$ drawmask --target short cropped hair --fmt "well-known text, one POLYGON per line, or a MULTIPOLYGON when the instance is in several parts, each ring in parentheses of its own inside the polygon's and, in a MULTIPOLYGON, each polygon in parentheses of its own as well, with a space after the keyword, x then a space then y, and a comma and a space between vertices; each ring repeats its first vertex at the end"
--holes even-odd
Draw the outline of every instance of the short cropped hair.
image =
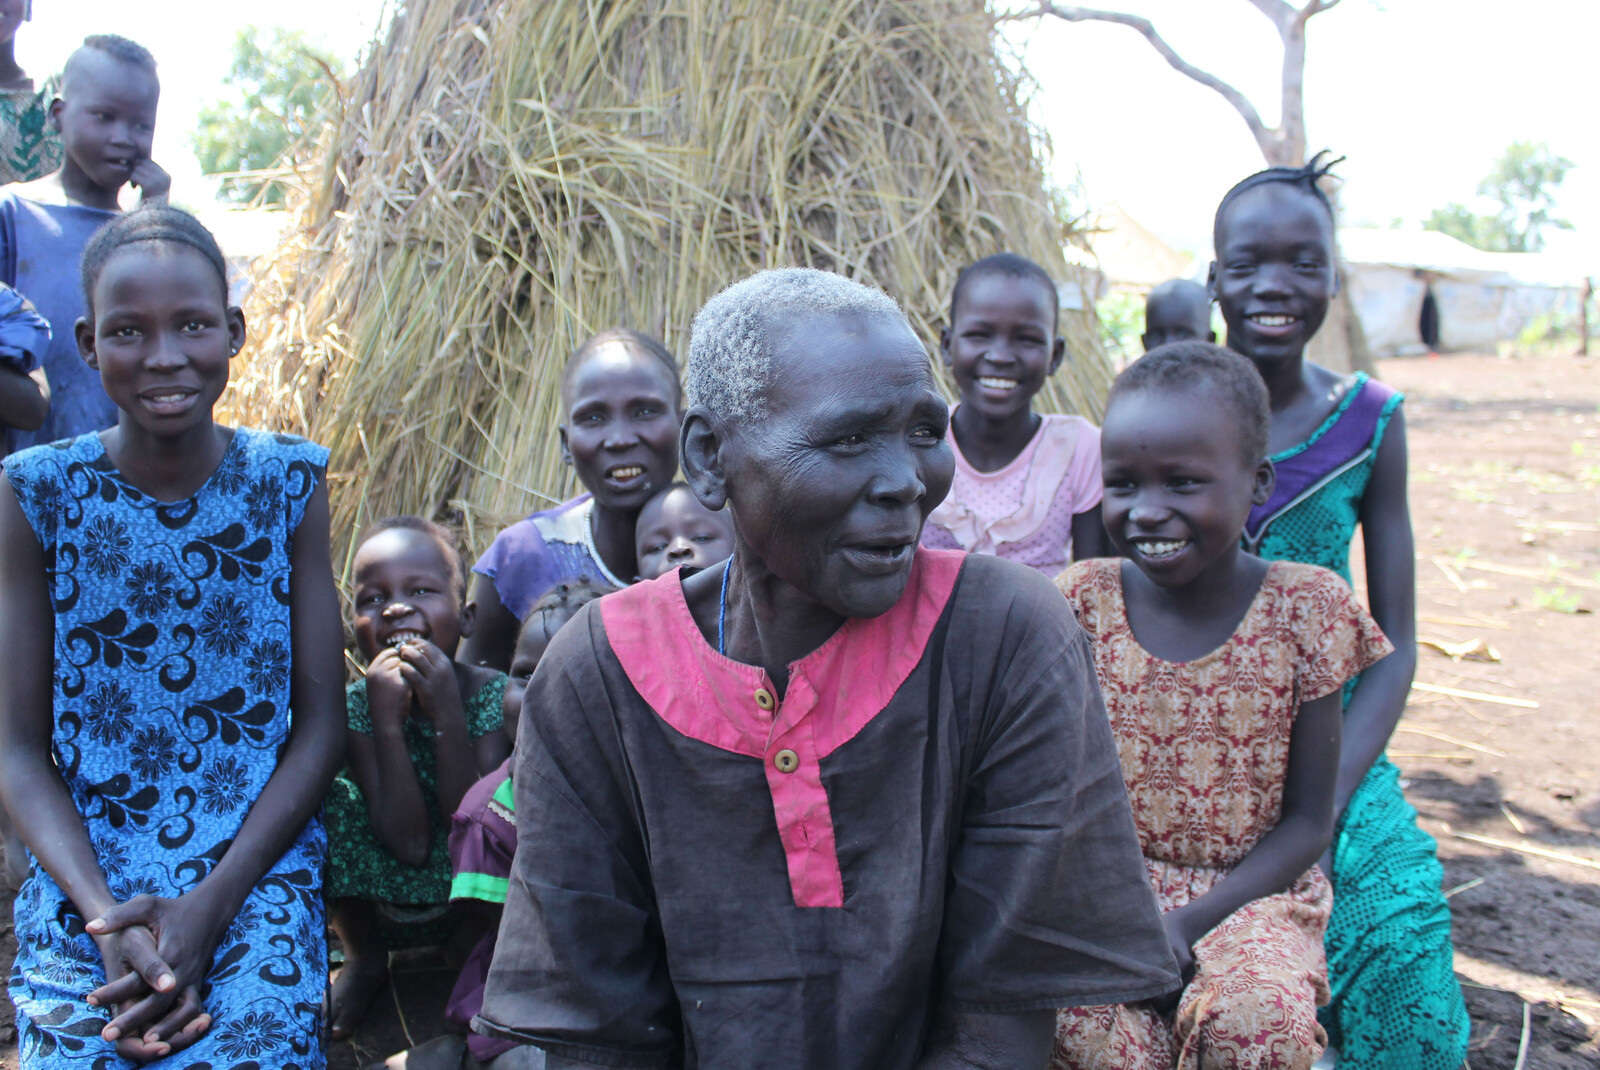
POLYGON ((586 604, 618 589, 598 582, 586 576, 580 576, 575 580, 557 585, 540 598, 529 611, 519 626, 518 640, 533 627, 542 627, 547 639, 552 636, 586 604))
POLYGON ((123 248, 138 243, 150 243, 186 246, 200 253, 215 271, 225 304, 228 296, 227 265, 222 251, 211 232, 193 216, 183 210, 167 205, 148 205, 116 217, 96 231, 81 256, 80 275, 88 320, 94 319, 94 291, 105 265, 112 255, 123 248))
POLYGON ((1331 202, 1321 187, 1322 180, 1331 176, 1331 169, 1344 161, 1345 157, 1324 159, 1332 154, 1324 149, 1314 155, 1308 163, 1301 167, 1274 167, 1249 175, 1230 189, 1221 200, 1214 216, 1213 245, 1220 250, 1222 229, 1227 209, 1245 192, 1270 183, 1287 184, 1313 197, 1327 213, 1331 224, 1336 218, 1331 202))
POLYGON ((676 358, 663 343, 651 336, 629 328, 612 328, 600 332, 585 340, 571 355, 564 366, 561 383, 563 399, 574 375, 588 357, 609 344, 620 344, 639 351, 659 361, 669 373, 674 393, 673 402, 681 408, 683 391, 679 379, 679 366, 676 358))
POLYGON ((773 377, 775 334, 793 318, 804 315, 890 319, 913 330, 900 306, 883 292, 837 274, 809 268, 787 268, 759 272, 721 291, 704 305, 693 320, 685 387, 689 406, 702 406, 727 421, 752 421, 764 416, 773 377))
POLYGON ((1059 331, 1059 293, 1056 283, 1045 269, 1036 263, 1016 253, 1002 252, 981 259, 963 268, 958 275, 951 294, 949 313, 949 322, 954 323, 960 298, 965 288, 978 279, 997 275, 1032 280, 1041 285, 1049 295, 1053 325, 1052 330, 1059 331))
POLYGON ((1107 408, 1120 396, 1141 391, 1183 392, 1209 388, 1236 412, 1244 459, 1249 466, 1257 465, 1267 456, 1270 422, 1270 405, 1265 385, 1254 364, 1247 358, 1226 348, 1203 341, 1183 340, 1160 346, 1131 363, 1112 383, 1107 408))
POLYGON ((85 37, 80 48, 99 52, 110 57, 137 67, 152 75, 157 74, 157 63, 152 53, 145 47, 127 38, 114 34, 96 34, 85 37))
POLYGON ((451 589, 460 597, 464 597, 466 592, 466 571, 464 559, 454 537, 449 530, 434 522, 416 515, 395 515, 378 520, 369 526, 361 536, 358 546, 369 541, 381 533, 392 530, 403 530, 415 532, 432 541, 438 549, 446 565, 451 589))

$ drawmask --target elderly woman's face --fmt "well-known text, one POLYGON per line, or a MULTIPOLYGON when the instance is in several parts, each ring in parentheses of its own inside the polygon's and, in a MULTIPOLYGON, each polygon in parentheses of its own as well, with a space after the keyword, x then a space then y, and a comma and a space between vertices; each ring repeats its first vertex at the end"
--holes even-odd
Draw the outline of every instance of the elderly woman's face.
POLYGON ((924 521, 949 491, 955 463, 947 440, 948 408, 936 389, 924 348, 904 325, 887 319, 867 318, 802 323, 777 345, 766 418, 732 436, 727 457, 727 490, 743 541, 775 574, 809 598, 847 617, 873 617, 891 608, 904 591, 924 521))

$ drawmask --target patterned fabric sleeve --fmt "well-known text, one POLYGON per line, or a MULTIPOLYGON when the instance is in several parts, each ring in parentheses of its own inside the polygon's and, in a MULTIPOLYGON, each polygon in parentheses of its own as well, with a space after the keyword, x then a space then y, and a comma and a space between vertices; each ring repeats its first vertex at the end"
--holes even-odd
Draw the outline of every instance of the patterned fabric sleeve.
POLYGON ((1120 559, 1089 559, 1075 563, 1055 581, 1066 598, 1081 627, 1097 642, 1100 637, 1100 619, 1107 589, 1120 591, 1120 559))
POLYGON ((1314 566, 1280 563, 1273 566, 1294 573, 1285 580, 1297 588, 1293 620, 1300 656, 1297 680, 1302 704, 1336 692, 1349 680, 1392 652, 1394 648, 1375 621, 1340 578, 1332 572, 1314 566))
POLYGON ((476 739, 489 732, 503 727, 503 697, 509 679, 503 672, 497 674, 482 686, 468 699, 463 711, 469 738, 476 739))
POLYGON ((8 364, 25 375, 39 367, 39 358, 48 350, 51 338, 51 327, 37 312, 30 303, 12 288, 0 281, 0 363, 8 364))

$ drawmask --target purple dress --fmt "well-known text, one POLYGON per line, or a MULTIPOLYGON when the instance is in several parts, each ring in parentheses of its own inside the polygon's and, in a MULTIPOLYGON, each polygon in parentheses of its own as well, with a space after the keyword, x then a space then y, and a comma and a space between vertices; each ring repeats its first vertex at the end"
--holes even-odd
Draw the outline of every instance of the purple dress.
POLYGON ((539 599, 557 585, 582 579, 619 588, 628 586, 633 579, 615 576, 601 560, 594 544, 592 523, 593 497, 586 493, 548 510, 536 512, 502 531, 474 566, 473 571, 491 580, 502 604, 521 622, 539 599))

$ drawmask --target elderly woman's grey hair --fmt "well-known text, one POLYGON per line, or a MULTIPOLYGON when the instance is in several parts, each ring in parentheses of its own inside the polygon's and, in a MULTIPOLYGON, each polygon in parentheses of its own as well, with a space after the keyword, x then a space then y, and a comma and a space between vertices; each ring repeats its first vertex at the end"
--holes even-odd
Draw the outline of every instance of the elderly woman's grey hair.
POLYGON ((704 407, 726 421, 747 421, 763 417, 773 374, 773 345, 782 339, 785 326, 799 316, 886 317, 912 327, 897 302, 881 291, 834 273, 808 268, 791 268, 762 271, 726 288, 708 301, 696 315, 692 327, 685 386, 688 405, 704 407))

